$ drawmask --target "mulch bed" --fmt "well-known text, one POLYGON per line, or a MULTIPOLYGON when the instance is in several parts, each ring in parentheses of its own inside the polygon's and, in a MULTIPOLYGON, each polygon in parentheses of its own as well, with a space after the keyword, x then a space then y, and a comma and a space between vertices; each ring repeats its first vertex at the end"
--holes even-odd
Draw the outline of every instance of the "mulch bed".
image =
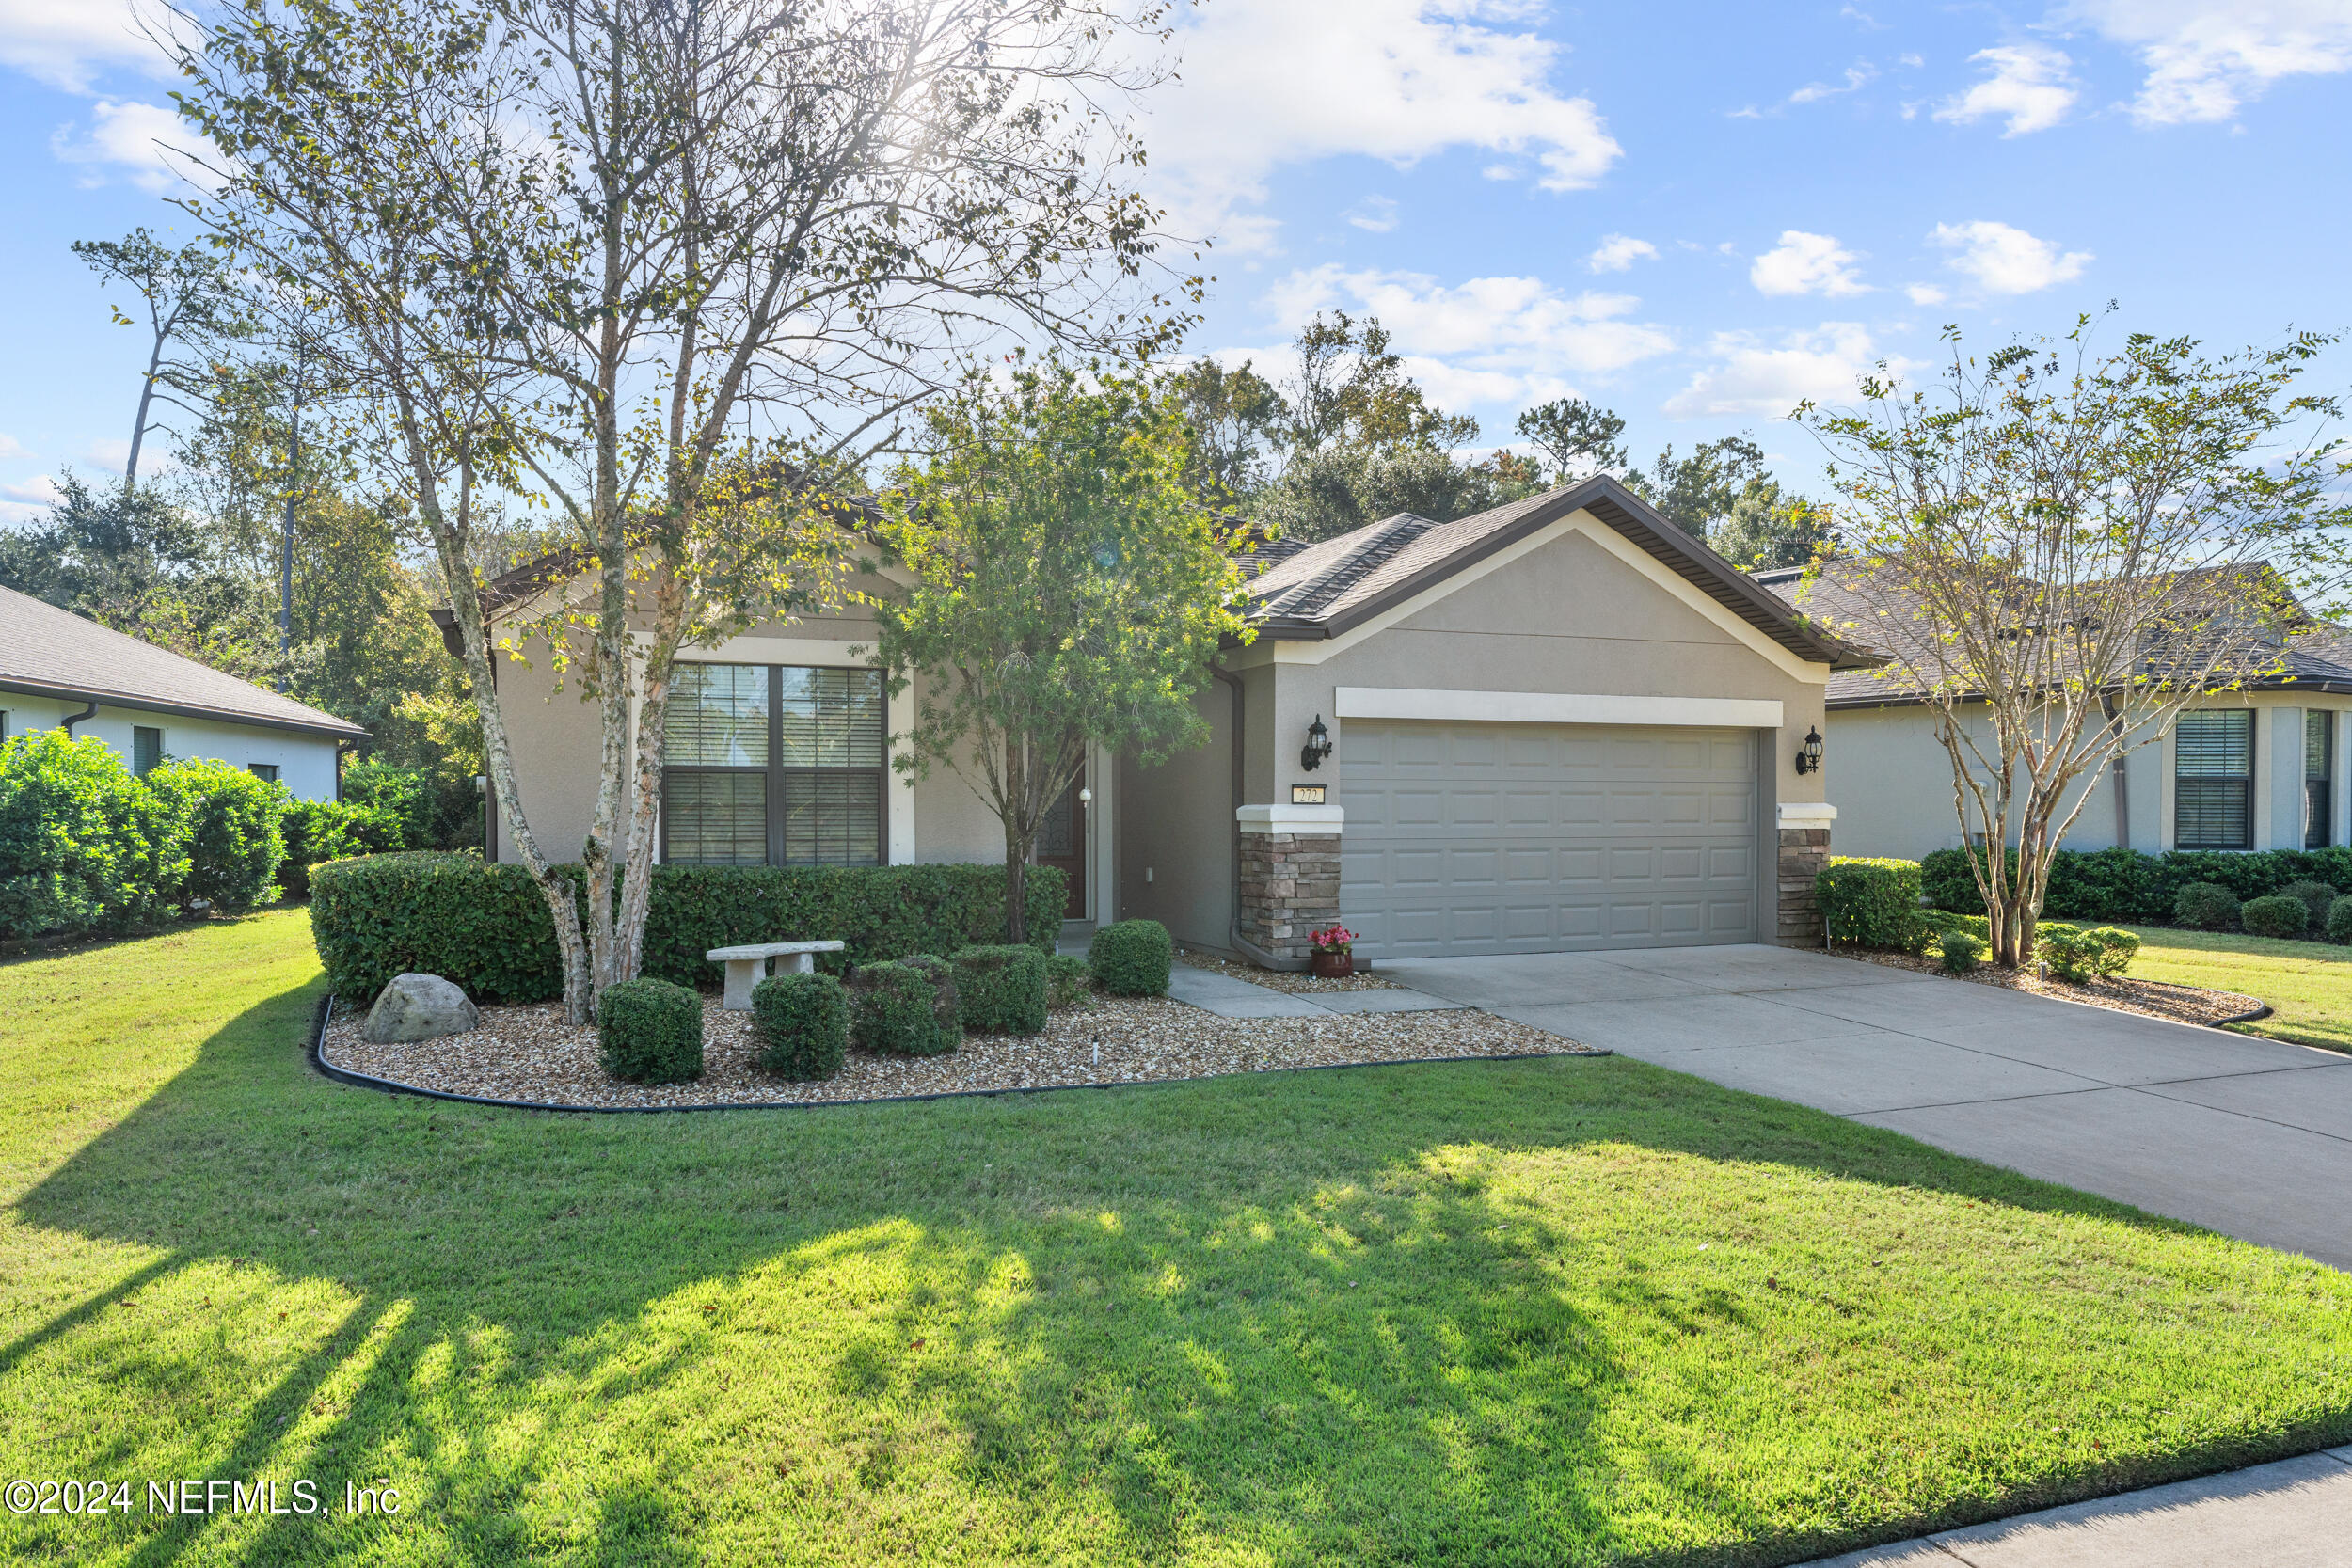
POLYGON ((2207 1026, 2265 1010, 2265 1003, 2249 994, 2128 977, 2075 984, 2053 976, 2044 980, 2028 969, 2003 970, 1988 962, 1967 975, 1948 975, 1937 960, 1919 956, 1839 946, 1836 955, 1941 977, 1994 986, 2122 1011, 2207 1026))
POLYGON ((1300 972, 1272 971, 1199 952, 1180 951, 1175 955, 1177 961, 1284 992, 1304 993, 1399 989, 1375 974, 1361 973, 1342 978, 1323 978, 1300 972))
POLYGON ((599 1065, 595 1029, 567 1027, 557 1005, 485 1006, 476 1030, 421 1042, 372 1046, 358 1037, 363 1015, 339 1004, 322 1043, 321 1056, 330 1066, 421 1089, 548 1105, 636 1109, 759 1103, 811 1103, 968 1092, 1191 1079, 1240 1072, 1407 1060, 1603 1054, 1565 1038, 1470 1009, 1406 1014, 1233 1022, 1165 999, 1108 998, 1053 1015, 1043 1035, 1029 1037, 967 1036, 960 1049, 942 1057, 912 1058, 852 1053, 832 1081, 796 1084, 760 1069, 747 1013, 725 1012, 712 996, 705 1004, 705 1072, 692 1084, 642 1086, 612 1079, 599 1065))

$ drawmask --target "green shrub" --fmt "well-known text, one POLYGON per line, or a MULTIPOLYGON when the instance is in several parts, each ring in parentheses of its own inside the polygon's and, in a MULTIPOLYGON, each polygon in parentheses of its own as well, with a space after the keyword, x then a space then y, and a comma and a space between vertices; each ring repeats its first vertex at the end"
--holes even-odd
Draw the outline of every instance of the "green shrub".
POLYGON ((959 1015, 965 1031, 994 1035, 1034 1035, 1045 1029, 1048 1008, 1046 957, 1029 945, 969 947, 958 953, 953 961, 961 999, 959 1015))
POLYGON ((342 768, 342 802, 383 812, 398 824, 399 841, 386 847, 454 849, 482 844, 482 798, 471 774, 448 768, 399 767, 373 757, 350 762, 342 768))
MULTIPOLYGON (((2182 889, 2198 882, 2218 886, 2241 900, 2279 893, 2300 881, 2326 886, 2340 894, 2352 894, 2352 848, 2334 847, 2318 849, 2254 852, 2187 850, 2150 856, 2121 847, 2095 851, 2058 850, 2054 854, 2043 913, 2056 919, 2168 922, 2177 919, 2176 903, 2182 889)), ((1935 907, 1966 913, 1984 912, 1969 870, 1969 856, 1960 849, 1945 849, 1921 858, 1923 893, 1935 907)))
POLYGON ((1129 920, 1100 927, 1089 942, 1088 958, 1096 981, 1109 995, 1155 996, 1167 993, 1173 958, 1173 943, 1166 928, 1154 920, 1129 920))
POLYGON ((2306 879, 2289 882, 2280 892, 2281 895, 2296 899, 2305 905, 2307 912, 2307 929, 2312 931, 2323 930, 2330 909, 2338 895, 2337 890, 2327 883, 2306 879))
POLYGON ((917 952, 898 961, 926 976, 932 989, 932 1007, 934 1018, 946 1044, 941 1048, 950 1052, 960 1045, 963 1032, 961 1012, 961 993, 953 964, 934 954, 917 952))
POLYGON ((1057 953, 1046 957, 1049 1010, 1060 1011, 1080 1006, 1087 1000, 1091 989, 1093 977, 1090 963, 1081 956, 1057 953))
POLYGON ((2227 929, 2239 920, 2241 909, 2239 897, 2228 888, 2217 883, 2198 881, 2185 884, 2175 893, 2172 914, 2180 925, 2196 928, 2217 930, 2227 929))
MULTIPOLYGON (((1004 871, 993 865, 909 865, 882 867, 657 867, 642 958, 644 974, 701 989, 716 987, 723 974, 703 954, 720 946, 798 939, 841 939, 847 951, 819 959, 829 972, 922 952, 950 954, 965 945, 999 941, 1004 931, 1004 871)), ((502 1001, 538 1001, 562 994, 561 974, 545 897, 521 865, 487 864, 470 852, 412 851, 323 863, 311 869, 313 931, 331 985, 339 995, 373 995, 394 974, 412 970, 444 975, 473 995, 502 1001)), ((1031 927, 1058 922, 1066 879, 1058 867, 1035 867, 1027 879, 1031 927)), ((569 868, 576 888, 583 886, 579 867, 569 868)))
POLYGON ((1950 928, 1941 933, 1937 945, 1940 965, 1947 973, 1963 975, 1974 972, 1983 961, 1989 951, 1987 942, 1963 930, 1950 928))
POLYGON ((615 983, 605 989, 598 1002, 597 1023, 601 1060, 607 1073, 626 1081, 656 1085, 687 1082, 700 1077, 703 1069, 703 1005, 693 990, 663 980, 643 977, 615 983))
POLYGON ((395 851, 405 848, 403 821, 383 807, 347 801, 295 800, 286 801, 280 820, 286 851, 278 873, 278 889, 285 897, 301 898, 309 896, 311 867, 325 862, 395 851))
POLYGON ((937 1055, 954 1050, 958 1041, 942 1027, 935 1012, 937 989, 925 969, 906 962, 883 961, 859 966, 850 983, 851 1042, 861 1051, 918 1056, 937 1055))
POLYGON ((838 978, 825 974, 793 973, 770 977, 754 988, 751 1029, 760 1047, 759 1062, 763 1069, 793 1081, 829 1080, 842 1069, 849 1041, 850 1015, 847 991, 838 978))
POLYGON ((2122 975, 2139 948, 2139 940, 2134 933, 2112 927, 2086 928, 2066 925, 2043 927, 2039 934, 2040 956, 2059 977, 2077 984, 2122 975))
POLYGON ((2255 898, 2245 902, 2239 911, 2242 927, 2249 934, 2272 938, 2295 938, 2304 935, 2309 922, 2309 911, 2302 900, 2280 895, 2255 898))
POLYGON ((188 825, 183 799, 158 797, 132 773, 116 752, 93 736, 75 739, 57 729, 0 742, 0 935, 15 938, 46 935, 114 934, 149 927, 173 916, 186 878, 188 825))
POLYGON ((2352 895, 2336 899, 2330 906, 2325 922, 2325 932, 2331 940, 2341 942, 2352 942, 2352 895))
POLYGON ((185 814, 187 868, 174 901, 184 904, 200 900, 224 912, 244 912, 275 893, 277 870, 286 851, 279 820, 287 798, 278 786, 230 763, 212 760, 167 761, 139 781, 176 815, 185 814))
POLYGON ((1910 951, 1916 936, 1921 878, 1919 863, 1903 860, 1832 857, 1817 877, 1817 896, 1826 934, 1831 941, 1851 942, 1872 948, 1910 951))
POLYGON ((2126 929, 2109 926, 2094 928, 2090 934, 2100 942, 2104 949, 2098 969, 2103 976, 2117 977, 2126 973, 2141 947, 2142 940, 2137 934, 2126 929))

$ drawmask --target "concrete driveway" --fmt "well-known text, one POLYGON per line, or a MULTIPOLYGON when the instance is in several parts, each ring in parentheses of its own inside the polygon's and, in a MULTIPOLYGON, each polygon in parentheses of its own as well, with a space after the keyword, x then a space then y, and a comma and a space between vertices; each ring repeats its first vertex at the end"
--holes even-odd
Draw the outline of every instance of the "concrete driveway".
POLYGON ((1744 945, 1582 954, 1383 961, 1379 973, 1398 983, 1661 1066, 1900 1132, 1935 1146, 2342 1267, 2352 1268, 2352 1056, 2233 1035, 1804 951, 1744 945))

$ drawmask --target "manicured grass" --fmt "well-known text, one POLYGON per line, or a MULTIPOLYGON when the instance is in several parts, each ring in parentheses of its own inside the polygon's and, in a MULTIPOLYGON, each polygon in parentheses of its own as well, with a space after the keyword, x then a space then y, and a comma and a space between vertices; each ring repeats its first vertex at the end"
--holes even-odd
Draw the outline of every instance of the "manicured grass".
POLYGON ((2352 1438, 2352 1277, 1930 1150, 1898 1136, 1620 1059, 1422 1066, 803 1113, 595 1117, 496 1112, 343 1089, 308 1074, 297 1043, 319 987, 298 911, 0 971, 0 1477, 151 1479, 312 1478, 340 1510, 345 1481, 400 1490, 398 1516, 0 1517, 0 1560, 87 1563, 1769 1562, 2352 1438))
POLYGON ((2234 1027, 2246 1033, 2352 1052, 2352 948, 2323 942, 2287 941, 2239 934, 2135 927, 2144 944, 2130 972, 2137 977, 2255 994, 2274 1009, 2269 1017, 2234 1027))

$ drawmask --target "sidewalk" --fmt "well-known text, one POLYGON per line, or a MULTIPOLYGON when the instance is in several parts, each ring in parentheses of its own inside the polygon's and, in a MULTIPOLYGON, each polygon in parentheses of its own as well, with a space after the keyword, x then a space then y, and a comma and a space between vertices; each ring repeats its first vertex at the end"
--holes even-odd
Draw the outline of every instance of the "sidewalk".
POLYGON ((2209 1477, 2067 1506, 1815 1561, 1805 1568, 2086 1568, 2123 1565, 2133 1568, 2334 1568, 2352 1562, 2352 1446, 2209 1477))

